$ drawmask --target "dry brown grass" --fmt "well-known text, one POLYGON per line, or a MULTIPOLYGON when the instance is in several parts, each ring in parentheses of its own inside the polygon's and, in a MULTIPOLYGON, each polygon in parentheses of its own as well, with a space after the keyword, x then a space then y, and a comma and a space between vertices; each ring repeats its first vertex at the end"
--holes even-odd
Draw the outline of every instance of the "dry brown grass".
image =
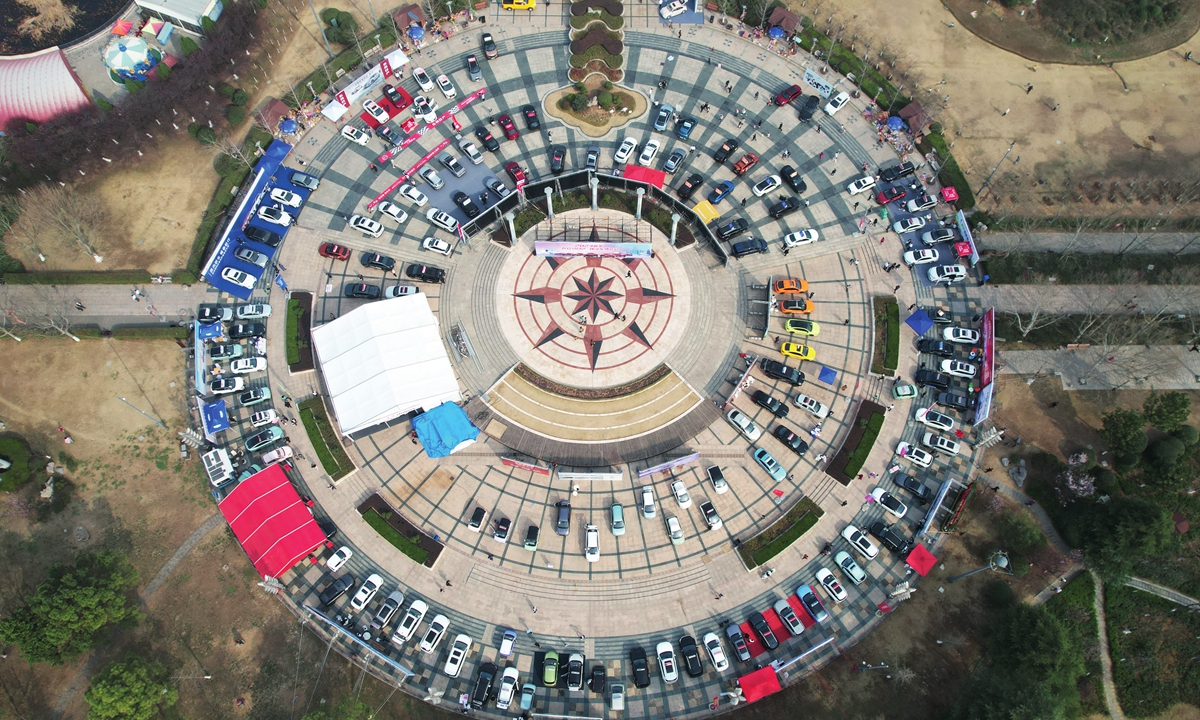
POLYGON ((51 35, 71 29, 75 23, 76 8, 67 5, 61 0, 18 0, 19 3, 36 11, 36 15, 25 20, 17 28, 18 33, 29 36, 36 41, 47 35, 51 35))

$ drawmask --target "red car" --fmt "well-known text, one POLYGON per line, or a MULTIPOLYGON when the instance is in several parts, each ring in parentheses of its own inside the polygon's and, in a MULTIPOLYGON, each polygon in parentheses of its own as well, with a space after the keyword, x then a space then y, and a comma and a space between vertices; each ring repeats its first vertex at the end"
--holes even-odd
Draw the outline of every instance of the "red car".
POLYGON ((885 204, 905 198, 907 193, 904 189, 897 187, 892 187, 878 193, 876 197, 878 203, 885 204))
POLYGON ((513 180, 517 183, 524 183, 526 179, 525 174, 517 162, 513 161, 506 164, 505 169, 513 180))
POLYGON ((802 91, 799 85, 793 85, 778 94, 773 102, 778 106, 786 105, 802 96, 802 91))
POLYGON ((325 243, 319 249, 319 255, 343 261, 348 259, 351 253, 350 249, 333 243, 325 243))
POLYGON ((516 140, 518 137, 518 132, 510 116, 506 114, 499 116, 498 121, 505 135, 508 140, 516 140))

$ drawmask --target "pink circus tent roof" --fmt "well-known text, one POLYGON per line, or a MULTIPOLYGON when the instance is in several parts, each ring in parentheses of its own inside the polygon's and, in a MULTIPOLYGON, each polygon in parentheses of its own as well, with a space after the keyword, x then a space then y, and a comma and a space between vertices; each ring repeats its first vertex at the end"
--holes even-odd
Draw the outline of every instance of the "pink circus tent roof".
POLYGON ((11 120, 29 120, 40 123, 66 112, 88 105, 91 101, 61 50, 55 47, 27 55, 0 57, 0 129, 5 128, 11 120))

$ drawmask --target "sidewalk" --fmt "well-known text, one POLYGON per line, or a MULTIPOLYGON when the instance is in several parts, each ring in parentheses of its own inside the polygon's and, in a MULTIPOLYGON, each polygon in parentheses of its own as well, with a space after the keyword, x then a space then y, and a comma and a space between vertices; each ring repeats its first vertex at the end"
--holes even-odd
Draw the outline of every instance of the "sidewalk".
POLYGON ((1137 233, 1103 232, 1076 234, 1072 232, 985 232, 975 237, 981 249, 1000 252, 1029 252, 1062 251, 1065 247, 1076 253, 1111 253, 1118 252, 1157 253, 1200 252, 1200 241, 1196 233, 1145 232, 1139 237, 1137 233))
POLYGON ((1033 284, 987 285, 977 289, 979 298, 983 303, 1011 313, 1030 313, 1037 312, 1059 314, 1071 313, 1082 314, 1116 313, 1153 315, 1162 312, 1193 314, 1200 308, 1200 285, 1060 285, 1053 283, 1033 284))

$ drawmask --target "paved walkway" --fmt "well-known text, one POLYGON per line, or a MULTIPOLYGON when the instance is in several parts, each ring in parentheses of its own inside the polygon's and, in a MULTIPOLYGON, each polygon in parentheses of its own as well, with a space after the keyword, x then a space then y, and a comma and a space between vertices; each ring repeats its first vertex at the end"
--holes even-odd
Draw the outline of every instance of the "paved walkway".
POLYGON ((1148 592, 1190 609, 1200 609, 1200 601, 1173 589, 1139 578, 1128 578, 1125 583, 1129 587, 1148 592))
POLYGON ((999 357, 1002 373, 1024 375, 1059 375, 1064 390, 1133 389, 1177 390, 1195 390, 1200 384, 1200 353, 1195 353, 1185 346, 1139 346, 1109 347, 1094 346, 1080 349, 1061 348, 1050 350, 1003 351, 999 357))
POLYGON ((983 302, 1007 312, 1054 314, 1119 314, 1156 316, 1161 313, 1181 313, 1194 314, 1200 311, 1200 285, 1060 285, 1048 283, 1041 284, 987 285, 976 291, 983 302))
POLYGON ((1102 678, 1106 702, 1110 717, 1114 720, 1123 720, 1125 716, 1119 703, 1113 678, 1113 672, 1107 630, 1104 595, 1104 586, 1096 571, 1091 571, 1095 589, 1094 598, 1094 608, 1097 620, 1097 627, 1100 649, 1100 660, 1102 668, 1102 678))
POLYGON ((1200 236, 1196 233, 1165 233, 1149 232, 1140 234, 1115 232, 1085 233, 1076 234, 1072 232, 985 232, 974 236, 983 250, 1002 252, 1021 251, 1025 252, 1064 251, 1083 253, 1106 253, 1123 252, 1146 253, 1191 253, 1200 252, 1200 236))

